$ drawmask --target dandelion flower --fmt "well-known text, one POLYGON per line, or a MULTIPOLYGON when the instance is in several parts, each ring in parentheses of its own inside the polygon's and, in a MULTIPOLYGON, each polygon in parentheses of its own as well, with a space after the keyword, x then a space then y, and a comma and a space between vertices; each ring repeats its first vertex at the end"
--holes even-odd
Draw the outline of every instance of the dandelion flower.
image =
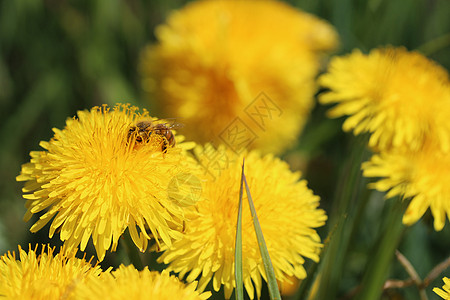
POLYGON ((238 129, 246 131, 243 144, 248 147, 259 148, 266 152, 280 152, 292 143, 300 131, 313 105, 313 96, 316 90, 315 77, 319 69, 321 53, 335 49, 337 45, 337 35, 333 28, 324 21, 294 8, 285 3, 276 1, 195 1, 170 16, 167 23, 158 27, 156 33, 159 43, 143 50, 140 67, 143 78, 143 87, 159 101, 163 111, 182 119, 187 128, 196 128, 185 132, 187 137, 198 142, 209 142, 216 139, 223 140, 223 133, 238 118, 244 124, 238 129))
POLYGON ((0 295, 6 299, 23 299, 44 300, 73 299, 74 292, 78 285, 86 281, 95 281, 102 272, 99 266, 92 266, 90 262, 78 258, 62 249, 61 252, 53 256, 54 248, 43 247, 41 254, 36 253, 36 249, 29 249, 27 254, 19 245, 19 260, 17 260, 14 252, 3 255, 0 259, 0 295))
POLYGON ((197 282, 186 285, 177 278, 167 272, 160 273, 156 271, 149 271, 147 267, 140 271, 136 270, 133 265, 126 267, 122 265, 116 270, 111 273, 102 274, 101 280, 89 281, 77 289, 77 299, 108 299, 112 300, 133 299, 147 299, 170 300, 174 299, 193 300, 201 300, 208 299, 211 293, 210 292, 200 293, 196 291, 197 282))
POLYGON ((435 139, 440 141, 440 148, 445 151, 450 150, 450 122, 448 122, 450 114, 450 84, 447 71, 443 68, 417 52, 409 52, 403 48, 388 48, 374 49, 367 55, 363 54, 358 50, 344 57, 336 57, 331 60, 328 72, 319 78, 319 83, 330 90, 320 96, 319 101, 324 104, 338 103, 329 113, 332 117, 348 116, 343 125, 343 129, 347 131, 353 130, 355 134, 366 132, 370 133, 369 145, 378 151, 387 150, 393 147, 405 147, 415 150, 420 149, 427 138, 435 139))
MULTIPOLYGON (((262 157, 255 151, 239 155, 227 148, 221 146, 217 150, 208 144, 205 148, 198 147, 194 150, 200 162, 206 168, 208 181, 204 183, 203 195, 205 199, 198 202, 195 214, 190 215, 190 221, 186 224, 185 233, 182 239, 175 241, 171 247, 167 247, 159 260, 168 264, 168 270, 180 273, 181 278, 187 274, 186 281, 191 282, 199 277, 199 289, 203 290, 212 279, 214 290, 218 291, 223 284, 226 298, 230 297, 235 286, 234 271, 234 262, 236 223, 238 210, 242 158, 245 156, 246 175, 267 247, 270 254, 276 277, 279 282, 286 282, 290 276, 305 278, 306 272, 303 266, 306 257, 318 262, 321 246, 320 238, 314 228, 324 225, 327 218, 324 211, 319 208, 319 197, 314 195, 307 187, 306 181, 300 179, 300 173, 291 172, 287 164, 271 155, 262 157)), ((243 209, 242 237, 243 277, 245 287, 250 298, 254 298, 254 287, 260 298, 262 282, 261 276, 267 279, 253 226, 250 210, 245 198, 243 209)))
POLYGON ((401 150, 380 153, 373 156, 370 161, 363 164, 363 175, 367 177, 379 177, 381 178, 370 186, 380 191, 388 191, 387 197, 399 196, 412 199, 403 217, 403 224, 410 225, 418 221, 429 207, 434 218, 434 228, 438 231, 444 227, 447 215, 450 219, 450 187, 448 183, 450 180, 450 155, 439 150, 437 144, 426 143, 423 149, 416 152, 401 150))
POLYGON ((433 291, 442 298, 446 300, 450 300, 450 279, 446 277, 443 278, 444 283, 443 290, 439 288, 433 288, 433 291))
POLYGON ((58 229, 62 240, 68 248, 79 247, 83 252, 91 236, 99 259, 103 260, 106 250, 110 248, 115 251, 120 236, 127 227, 134 242, 141 251, 145 251, 149 239, 154 238, 170 245, 172 240, 180 237, 185 211, 197 200, 188 193, 173 193, 168 197, 168 185, 180 174, 189 173, 190 165, 184 149, 192 147, 192 143, 182 143, 183 137, 177 136, 178 142, 175 147, 169 147, 162 152, 161 136, 156 135, 146 143, 138 144, 133 135, 130 139, 130 128, 140 119, 151 119, 146 111, 140 114, 137 109, 126 105, 119 105, 112 109, 106 107, 78 112, 78 118, 68 119, 64 130, 54 129, 55 135, 49 142, 41 142, 40 146, 46 150, 31 152, 31 162, 23 165, 18 181, 27 181, 23 190, 27 211, 23 220, 28 221, 34 214, 45 211, 31 228, 32 233, 38 231, 52 219, 49 232, 51 238, 58 229))

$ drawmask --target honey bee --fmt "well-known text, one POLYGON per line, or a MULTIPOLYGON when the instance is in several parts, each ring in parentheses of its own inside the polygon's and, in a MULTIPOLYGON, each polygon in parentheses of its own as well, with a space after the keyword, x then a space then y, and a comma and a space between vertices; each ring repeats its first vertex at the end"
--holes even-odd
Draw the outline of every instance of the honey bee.
POLYGON ((134 125, 129 128, 128 133, 128 140, 135 139, 136 144, 140 144, 147 143, 152 138, 156 135, 162 138, 161 149, 162 152, 167 152, 168 147, 175 147, 175 138, 173 133, 171 129, 180 127, 180 124, 176 124, 160 123, 156 124, 151 120, 141 120, 134 125))

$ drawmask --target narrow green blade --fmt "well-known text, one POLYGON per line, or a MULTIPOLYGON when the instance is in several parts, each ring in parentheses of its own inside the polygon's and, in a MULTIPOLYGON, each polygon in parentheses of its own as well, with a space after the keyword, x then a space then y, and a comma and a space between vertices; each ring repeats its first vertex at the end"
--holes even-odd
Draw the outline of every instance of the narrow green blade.
POLYGON ((235 295, 237 300, 244 300, 243 291, 243 283, 242 252, 242 201, 243 193, 244 171, 244 165, 245 161, 243 161, 242 168, 239 197, 239 206, 237 223, 236 230, 235 254, 235 271, 236 291, 235 295))
POLYGON ((260 226, 250 192, 244 173, 242 173, 243 180, 245 184, 246 190, 255 230, 257 237, 261 255, 263 260, 264 267, 267 275, 269 292, 270 299, 275 300, 275 299, 280 300, 281 298, 278 287, 273 267, 271 261, 263 235, 262 230, 260 226))

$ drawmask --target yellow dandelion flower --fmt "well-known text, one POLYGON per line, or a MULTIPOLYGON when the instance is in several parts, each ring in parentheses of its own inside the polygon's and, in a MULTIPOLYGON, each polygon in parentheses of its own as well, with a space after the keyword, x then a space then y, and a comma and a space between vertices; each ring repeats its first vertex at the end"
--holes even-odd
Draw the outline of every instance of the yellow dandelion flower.
POLYGON ((182 282, 176 277, 165 271, 161 273, 154 271, 149 271, 147 267, 140 271, 136 270, 133 265, 126 266, 122 265, 119 268, 111 273, 103 273, 99 280, 95 280, 87 281, 84 285, 80 285, 76 292, 76 299, 108 299, 112 300, 133 299, 149 299, 170 300, 174 299, 193 300, 203 300, 208 299, 211 294, 210 292, 200 293, 196 290, 197 283, 195 282, 187 285, 182 282))
POLYGON ((450 84, 447 71, 417 52, 409 52, 403 48, 388 48, 371 50, 369 55, 364 55, 358 50, 344 57, 336 57, 331 60, 328 72, 320 77, 319 81, 322 86, 331 89, 319 97, 319 101, 324 104, 337 103, 335 107, 329 111, 331 117, 349 116, 343 124, 343 129, 347 131, 353 130, 355 134, 366 132, 371 133, 369 145, 379 151, 395 147, 405 146, 414 150, 420 149, 426 138, 430 137, 440 141, 440 147, 445 151, 450 150, 450 125, 448 121, 450 113, 450 84))
POLYGON ((450 187, 448 183, 450 179, 450 154, 439 151, 439 147, 430 143, 426 143, 421 151, 414 151, 401 150, 386 152, 374 155, 369 162, 363 163, 363 175, 367 177, 378 177, 382 178, 370 186, 380 191, 388 191, 386 197, 391 197, 399 195, 405 198, 412 198, 410 203, 403 217, 403 224, 410 225, 418 221, 429 207, 434 218, 434 228, 438 231, 444 227, 446 219, 446 214, 450 219, 450 187))
MULTIPOLYGON (((318 262, 321 247, 320 238, 314 228, 323 226, 327 218, 324 211, 319 208, 319 197, 314 195, 307 187, 306 181, 300 179, 300 172, 292 173, 287 164, 271 155, 262 157, 255 151, 239 155, 223 146, 216 150, 209 145, 204 148, 198 147, 194 150, 201 164, 206 168, 208 181, 204 183, 203 194, 204 200, 197 202, 197 211, 190 216, 190 221, 186 224, 185 233, 182 239, 175 241, 162 255, 159 260, 169 265, 167 269, 179 273, 182 278, 188 273, 186 280, 191 282, 199 277, 199 289, 203 290, 212 279, 214 290, 218 291, 223 284, 225 295, 228 299, 235 287, 234 266, 235 239, 242 159, 245 155, 246 175, 259 220, 278 282, 288 281, 290 276, 305 278, 306 272, 303 266, 305 257, 318 262)), ((243 273, 244 284, 250 299, 254 298, 254 287, 259 298, 262 284, 261 276, 266 279, 265 273, 248 204, 245 199, 243 209, 242 237, 243 273)))
POLYGON ((318 71, 321 52, 334 49, 337 45, 337 34, 329 24, 282 2, 274 1, 195 1, 170 16, 166 24, 158 27, 156 33, 159 43, 143 50, 140 69, 143 77, 143 87, 160 101, 162 111, 183 119, 188 128, 196 128, 185 133, 187 137, 198 142, 209 142, 216 139, 225 140, 234 147, 247 147, 259 148, 266 152, 281 151, 291 144, 300 131, 313 105, 313 96, 316 90, 315 77, 318 71), (229 142, 225 136, 227 129, 233 129, 244 132, 240 142, 229 142))
POLYGON ((127 227, 135 244, 142 251, 146 250, 149 239, 154 238, 170 245, 173 238, 180 238, 185 209, 197 201, 190 193, 168 193, 168 187, 177 176, 188 173, 191 167, 185 149, 192 147, 193 143, 182 143, 183 137, 177 136, 178 142, 172 148, 162 134, 153 134, 148 140, 142 141, 141 132, 134 127, 140 119, 158 122, 149 117, 148 112, 138 113, 136 108, 118 104, 113 110, 106 107, 78 112, 78 118, 68 119, 64 130, 54 129, 55 135, 50 141, 39 143, 46 150, 31 152, 31 162, 23 165, 21 173, 16 180, 27 181, 23 190, 27 210, 24 220, 28 221, 34 214, 45 211, 31 228, 32 233, 38 231, 52 219, 49 232, 51 238, 58 229, 61 239, 69 249, 79 246, 83 252, 91 236, 99 259, 103 259, 106 251, 110 248, 115 251, 120 236, 127 227))
POLYGON ((433 288, 433 291, 442 298, 446 300, 450 300, 450 279, 446 277, 443 278, 444 284, 445 285, 441 288, 443 289, 437 288, 433 288))
POLYGON ((97 280, 102 271, 99 266, 92 266, 90 262, 75 257, 73 253, 66 252, 62 247, 61 252, 53 256, 54 248, 43 247, 41 254, 36 253, 36 249, 29 249, 27 254, 19 245, 19 260, 17 260, 14 252, 3 255, 0 259, 0 295, 6 299, 23 299, 44 300, 73 299, 74 292, 78 285, 86 281, 92 281, 97 280))

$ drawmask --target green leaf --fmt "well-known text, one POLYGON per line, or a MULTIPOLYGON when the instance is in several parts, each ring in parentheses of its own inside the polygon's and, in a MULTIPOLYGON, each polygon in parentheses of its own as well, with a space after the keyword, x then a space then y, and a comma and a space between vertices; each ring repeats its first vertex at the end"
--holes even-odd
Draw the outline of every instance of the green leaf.
POLYGON ((250 192, 246 179, 244 172, 243 171, 242 175, 245 185, 252 217, 257 238, 263 262, 267 277, 268 283, 269 293, 270 299, 274 300, 277 299, 282 299, 279 292, 274 270, 271 261, 267 248, 263 235, 262 230, 260 226, 250 192))
POLYGON ((240 185, 239 200, 239 206, 237 223, 236 228, 235 256, 235 270, 236 292, 235 296, 237 300, 244 300, 243 291, 243 283, 242 252, 242 205, 244 174, 244 165, 245 161, 243 161, 242 168, 242 172, 240 185))

